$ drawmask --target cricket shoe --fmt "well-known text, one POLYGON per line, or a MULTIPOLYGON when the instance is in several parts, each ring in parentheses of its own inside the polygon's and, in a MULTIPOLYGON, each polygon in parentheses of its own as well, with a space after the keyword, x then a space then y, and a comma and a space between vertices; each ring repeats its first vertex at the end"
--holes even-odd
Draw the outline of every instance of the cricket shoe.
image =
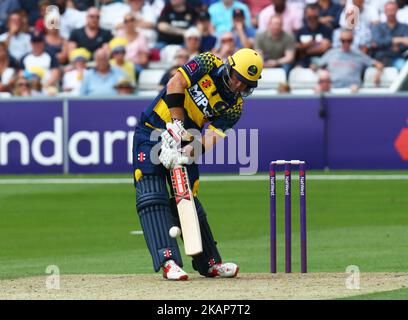
POLYGON ((239 271, 239 266, 234 263, 218 263, 209 268, 209 272, 210 276, 216 277, 217 276, 225 278, 231 278, 236 277, 239 271))
POLYGON ((164 263, 162 267, 163 271, 163 277, 169 280, 187 280, 188 278, 188 274, 178 266, 174 260, 169 260, 164 263))

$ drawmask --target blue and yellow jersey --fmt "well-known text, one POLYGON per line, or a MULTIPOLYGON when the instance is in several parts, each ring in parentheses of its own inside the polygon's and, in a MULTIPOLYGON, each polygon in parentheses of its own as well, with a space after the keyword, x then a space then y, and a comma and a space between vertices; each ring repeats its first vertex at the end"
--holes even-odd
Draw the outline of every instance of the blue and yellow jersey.
MULTIPOLYGON (((221 60, 211 53, 207 52, 195 57, 186 64, 177 70, 182 73, 188 84, 188 88, 185 91, 185 98, 184 102, 185 116, 184 124, 186 129, 193 129, 202 130, 205 124, 209 123, 209 128, 224 137, 224 131, 233 127, 239 119, 241 115, 243 102, 242 98, 227 92, 223 89, 222 71, 225 66, 221 60)), ((171 122, 171 117, 170 112, 166 103, 166 89, 165 87, 152 104, 146 111, 142 113, 141 121, 141 125, 151 129, 166 129, 166 122, 171 122)))

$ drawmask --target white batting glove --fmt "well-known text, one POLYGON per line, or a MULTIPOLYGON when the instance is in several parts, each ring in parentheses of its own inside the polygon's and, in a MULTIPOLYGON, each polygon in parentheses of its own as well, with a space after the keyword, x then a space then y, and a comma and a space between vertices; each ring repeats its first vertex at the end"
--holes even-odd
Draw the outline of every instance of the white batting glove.
POLYGON ((162 163, 165 168, 169 170, 173 169, 177 166, 188 164, 189 158, 181 152, 174 148, 164 145, 162 145, 161 150, 159 157, 160 162, 162 163))
POLYGON ((161 136, 162 141, 162 145, 166 145, 171 148, 176 148, 180 147, 181 143, 181 141, 191 141, 191 136, 184 127, 182 121, 176 119, 171 123, 167 123, 166 126, 167 130, 162 133, 161 136))

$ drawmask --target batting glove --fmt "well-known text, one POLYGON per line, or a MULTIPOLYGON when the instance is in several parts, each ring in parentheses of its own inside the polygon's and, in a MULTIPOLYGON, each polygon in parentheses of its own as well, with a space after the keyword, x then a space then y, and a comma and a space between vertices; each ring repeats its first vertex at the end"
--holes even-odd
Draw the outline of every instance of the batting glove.
POLYGON ((160 162, 161 162, 166 169, 171 170, 178 166, 184 165, 188 163, 189 159, 188 157, 181 152, 174 148, 164 145, 162 145, 161 150, 159 157, 160 162))
POLYGON ((172 123, 167 123, 166 126, 167 130, 165 131, 161 134, 162 144, 171 148, 179 148, 181 144, 181 141, 191 141, 192 136, 187 131, 184 127, 183 122, 177 119, 174 119, 172 123))

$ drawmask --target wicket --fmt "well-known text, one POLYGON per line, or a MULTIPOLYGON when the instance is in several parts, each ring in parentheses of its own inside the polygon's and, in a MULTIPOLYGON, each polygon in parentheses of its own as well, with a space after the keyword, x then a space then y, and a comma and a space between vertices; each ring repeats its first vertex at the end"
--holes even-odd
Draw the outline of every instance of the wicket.
POLYGON ((291 173, 292 165, 299 165, 299 180, 300 202, 300 232, 301 264, 301 273, 307 273, 307 252, 306 229, 306 165, 305 161, 295 160, 288 161, 284 160, 277 160, 270 163, 270 238, 270 273, 277 273, 277 253, 276 230, 276 167, 282 165, 284 166, 285 211, 285 272, 290 274, 291 270, 291 207, 291 173))

